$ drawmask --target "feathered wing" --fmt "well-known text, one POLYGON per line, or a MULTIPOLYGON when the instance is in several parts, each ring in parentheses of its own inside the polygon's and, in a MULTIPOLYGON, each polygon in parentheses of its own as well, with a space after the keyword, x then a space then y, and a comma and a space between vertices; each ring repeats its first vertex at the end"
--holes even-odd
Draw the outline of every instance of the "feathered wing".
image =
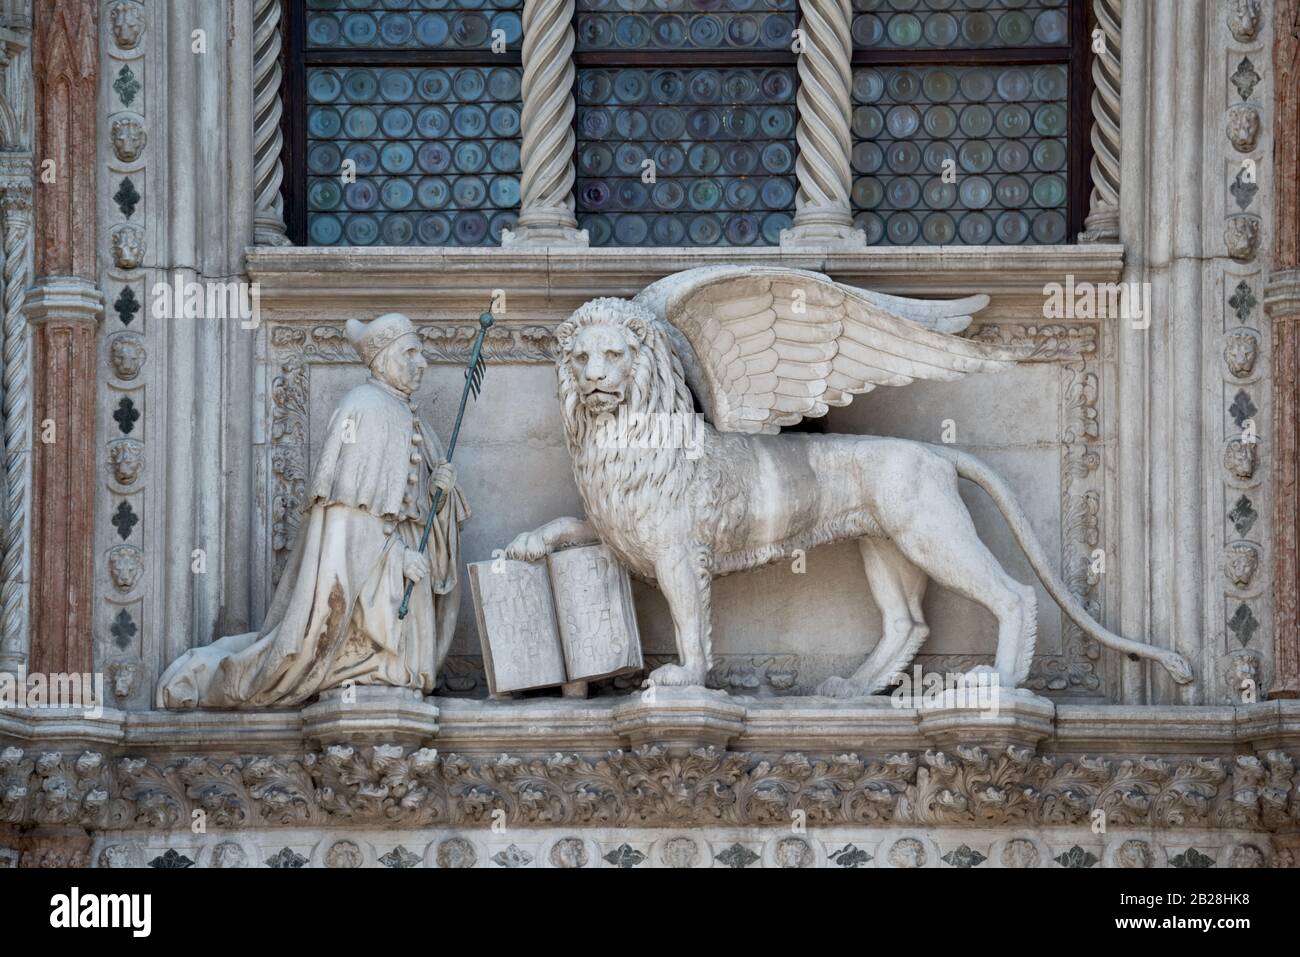
POLYGON ((919 379, 947 381, 972 373, 1006 370, 1024 355, 1020 349, 988 345, 951 335, 969 325, 970 315, 988 303, 984 295, 949 301, 922 301, 873 293, 835 282, 821 273, 774 267, 721 267, 689 269, 648 286, 635 300, 661 320, 708 419, 720 432, 773 433, 806 417, 817 417, 880 385, 901 386, 919 379))

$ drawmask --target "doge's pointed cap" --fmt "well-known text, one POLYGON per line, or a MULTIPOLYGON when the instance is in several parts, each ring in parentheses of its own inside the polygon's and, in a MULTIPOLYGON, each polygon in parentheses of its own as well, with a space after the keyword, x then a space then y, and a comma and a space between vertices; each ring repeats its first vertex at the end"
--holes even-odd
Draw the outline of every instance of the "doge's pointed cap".
POLYGON ((409 318, 399 313, 387 313, 367 323, 352 318, 346 324, 346 334, 364 364, 368 367, 372 365, 375 358, 388 346, 407 335, 416 336, 415 327, 409 318))

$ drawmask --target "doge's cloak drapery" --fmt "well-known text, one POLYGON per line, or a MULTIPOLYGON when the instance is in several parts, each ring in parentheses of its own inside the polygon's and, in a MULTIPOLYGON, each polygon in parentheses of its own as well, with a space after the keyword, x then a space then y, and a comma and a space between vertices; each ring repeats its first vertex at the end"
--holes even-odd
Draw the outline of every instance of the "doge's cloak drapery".
POLYGON ((415 549, 432 501, 432 469, 444 456, 436 435, 423 425, 407 396, 374 378, 345 395, 331 418, 309 491, 309 507, 261 631, 226 637, 180 656, 159 679, 159 707, 261 708, 294 706, 346 681, 414 688, 430 694, 453 635, 459 603, 459 528, 471 513, 458 487, 445 496, 426 549, 432 572, 414 587, 407 618, 395 618, 406 583, 402 570, 404 548, 415 549))

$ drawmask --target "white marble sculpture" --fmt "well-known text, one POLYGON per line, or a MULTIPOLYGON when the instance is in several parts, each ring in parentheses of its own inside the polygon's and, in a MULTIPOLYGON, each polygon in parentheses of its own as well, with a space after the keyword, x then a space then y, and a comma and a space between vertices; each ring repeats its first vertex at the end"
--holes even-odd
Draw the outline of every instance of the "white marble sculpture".
POLYGON ((422 423, 413 396, 427 367, 414 326, 406 317, 393 312, 368 323, 349 321, 346 333, 372 376, 346 394, 332 414, 309 489, 306 519, 261 631, 226 637, 180 656, 159 679, 158 707, 250 708, 295 705, 346 681, 432 691, 452 638, 459 604, 459 533, 470 513, 436 434, 422 423), (445 492, 425 555, 418 552, 418 542, 436 489, 445 492), (400 620, 397 614, 407 579, 415 583, 408 615, 400 620))
POLYGON ((557 328, 559 393, 569 450, 588 519, 562 518, 514 539, 507 556, 532 560, 557 547, 601 540, 637 575, 657 583, 671 607, 680 662, 655 668, 650 679, 662 685, 702 685, 711 665, 711 578, 777 561, 801 550, 847 538, 858 539, 870 587, 883 616, 883 635, 862 666, 848 678, 830 677, 819 691, 842 697, 880 691, 911 661, 929 633, 920 605, 928 578, 990 609, 1000 625, 994 667, 1005 688, 1025 681, 1036 641, 1036 601, 1033 589, 1010 578, 980 539, 957 490, 959 476, 978 484, 996 503, 1045 588, 1085 633, 1110 648, 1159 662, 1181 684, 1193 679, 1189 666, 1179 654, 1117 636, 1093 619, 1058 577, 1009 487, 978 459, 955 448, 867 435, 772 434, 881 385, 900 386, 918 379, 946 380, 1011 366, 1018 352, 956 337, 987 298, 928 303, 877 294, 836 283, 822 274, 781 268, 725 266, 688 270, 650 285, 632 301, 604 297, 585 304, 557 328), (660 440, 687 435, 696 399, 708 419, 697 444, 660 440))

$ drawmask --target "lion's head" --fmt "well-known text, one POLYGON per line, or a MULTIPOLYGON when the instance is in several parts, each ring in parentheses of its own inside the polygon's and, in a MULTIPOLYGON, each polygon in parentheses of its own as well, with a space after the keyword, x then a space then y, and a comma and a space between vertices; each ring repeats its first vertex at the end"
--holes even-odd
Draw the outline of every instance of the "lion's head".
POLYGON ((692 411, 693 404, 678 362, 664 333, 650 312, 628 300, 602 297, 585 303, 557 328, 559 391, 567 422, 572 426, 580 419, 588 421, 627 405, 629 411, 642 412, 692 411))

